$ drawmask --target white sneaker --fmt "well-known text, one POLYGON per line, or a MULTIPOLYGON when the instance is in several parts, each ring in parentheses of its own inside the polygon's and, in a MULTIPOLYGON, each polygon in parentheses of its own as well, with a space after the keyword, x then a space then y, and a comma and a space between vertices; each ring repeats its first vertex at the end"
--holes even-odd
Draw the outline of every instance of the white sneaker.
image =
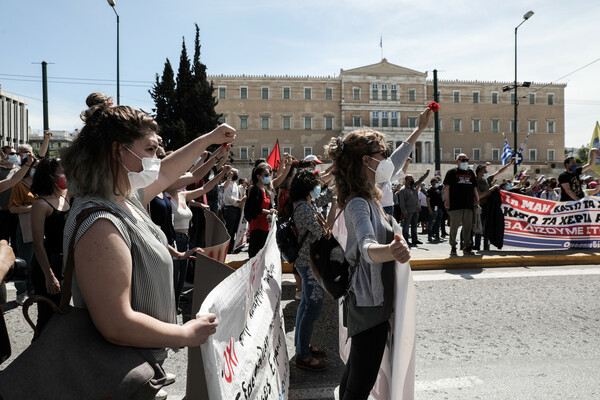
POLYGON ((166 376, 166 380, 164 386, 167 386, 175 382, 176 378, 176 375, 172 373, 168 373, 167 371, 166 376))
POLYGON ((168 394, 164 389, 160 389, 158 393, 156 394, 154 399, 157 400, 163 400, 167 399, 168 395, 168 394))
POLYGON ((28 293, 26 292, 22 292, 24 293, 17 294, 16 301, 16 302, 19 306, 23 306, 23 305, 25 301, 28 297, 28 293))

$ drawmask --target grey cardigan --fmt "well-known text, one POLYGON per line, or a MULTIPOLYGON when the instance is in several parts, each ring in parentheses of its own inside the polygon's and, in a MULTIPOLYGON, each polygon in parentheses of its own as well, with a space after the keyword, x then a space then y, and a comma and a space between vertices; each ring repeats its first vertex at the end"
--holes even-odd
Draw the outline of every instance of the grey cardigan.
MULTIPOLYGON (((368 254, 368 249, 371 244, 386 244, 386 228, 390 227, 388 222, 381 216, 373 202, 360 197, 350 199, 344 210, 345 223, 348 234, 345 255, 351 267, 356 266, 349 289, 356 295, 357 306, 378 306, 382 304, 384 299, 383 286, 381 275, 383 263, 375 263, 368 254)), ((392 217, 393 225, 393 231, 397 233, 401 230, 396 222, 392 217)))

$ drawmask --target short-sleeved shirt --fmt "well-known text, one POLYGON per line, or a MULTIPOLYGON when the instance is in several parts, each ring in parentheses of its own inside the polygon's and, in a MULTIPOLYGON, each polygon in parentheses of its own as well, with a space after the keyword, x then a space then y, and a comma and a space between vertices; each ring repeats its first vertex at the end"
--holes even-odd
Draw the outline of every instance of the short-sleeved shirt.
MULTIPOLYGON (((486 192, 490 190, 490 183, 491 177, 487 178, 489 179, 478 179, 476 180, 478 193, 481 194, 486 192)), ((487 196, 483 198, 480 197, 480 206, 483 207, 487 204, 487 201, 489 196, 487 196)))
POLYGON ((9 201, 9 207, 14 206, 22 206, 31 205, 35 201, 36 197, 30 190, 30 187, 21 181, 16 184, 13 188, 9 201))
POLYGON ((443 203, 441 192, 439 188, 432 186, 427 191, 427 197, 429 197, 429 203, 432 209, 435 209, 436 205, 439 209, 444 206, 443 203))
POLYGON ((476 177, 474 173, 471 169, 467 169, 453 168, 447 172, 443 182, 444 185, 448 185, 450 188, 450 194, 449 198, 450 206, 449 211, 460 209, 473 209, 475 196, 475 191, 477 187, 476 177))
MULTIPOLYGON (((130 250, 132 265, 131 288, 131 306, 134 311, 141 312, 166 323, 176 323, 173 277, 173 264, 171 256, 168 250, 166 237, 158 226, 154 224, 142 206, 143 189, 133 193, 132 197, 127 200, 127 204, 132 208, 142 217, 141 222, 126 209, 115 203, 99 197, 76 197, 65 225, 63 249, 65 263, 71 237, 74 233, 77 215, 87 208, 97 206, 107 207, 117 213, 118 217, 107 211, 100 211, 92 213, 81 225, 75 237, 75 246, 84 233, 99 219, 106 219, 114 225, 130 250)), ((77 284, 76 271, 76 264, 72 284, 73 302, 76 307, 87 308, 85 302, 77 284)), ((166 358, 166 350, 161 350, 156 356, 162 359, 166 358)))
MULTIPOLYGON (((578 198, 584 198, 584 193, 582 187, 580 176, 582 173, 582 167, 578 167, 573 173, 566 171, 560 174, 558 178, 559 185, 560 185, 562 189, 562 183, 568 183, 571 190, 578 198)), ((564 189, 561 192, 561 196, 560 201, 572 201, 573 199, 568 195, 564 189)))

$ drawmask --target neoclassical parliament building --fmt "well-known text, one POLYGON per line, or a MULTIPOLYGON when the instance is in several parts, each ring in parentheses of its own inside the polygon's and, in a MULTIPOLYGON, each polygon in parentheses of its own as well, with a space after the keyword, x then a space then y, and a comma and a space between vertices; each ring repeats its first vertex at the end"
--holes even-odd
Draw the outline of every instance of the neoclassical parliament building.
MULTIPOLYGON (((233 159, 241 161, 267 157, 278 139, 281 152, 287 152, 300 159, 310 154, 326 156, 323 148, 332 136, 344 135, 357 128, 368 127, 384 133, 394 149, 414 130, 420 114, 434 98, 432 78, 428 74, 392 64, 385 59, 379 63, 347 70, 341 69, 337 77, 295 76, 210 76, 218 99, 217 112, 222 113, 222 120, 237 129, 238 137, 233 148, 233 159)), ((512 82, 498 82, 438 80, 441 163, 453 164, 457 153, 466 153, 474 164, 487 161, 499 165, 504 144, 504 132, 512 148, 514 141, 513 125, 514 115, 514 90, 503 92, 503 86, 512 86, 512 82)), ((518 125, 519 148, 530 132, 523 154, 524 164, 549 168, 552 163, 560 169, 564 154, 564 84, 548 84, 532 82, 528 88, 519 88, 518 125)), ((413 153, 414 163, 433 164, 435 155, 434 140, 434 119, 420 137, 413 153)))

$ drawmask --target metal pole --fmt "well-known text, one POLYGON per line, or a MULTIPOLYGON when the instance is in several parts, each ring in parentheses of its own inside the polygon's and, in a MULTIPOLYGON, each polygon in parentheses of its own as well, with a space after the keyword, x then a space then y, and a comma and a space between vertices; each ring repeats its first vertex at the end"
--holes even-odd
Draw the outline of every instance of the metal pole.
POLYGON ((48 101, 47 78, 47 64, 44 60, 41 64, 42 64, 42 75, 43 97, 43 130, 49 130, 48 106, 48 101))
MULTIPOLYGON (((441 173, 441 159, 440 148, 439 125, 439 111, 434 113, 434 135, 435 157, 435 171, 441 173)), ((438 88, 437 69, 433 69, 433 81, 434 101, 439 103, 438 88)))
MULTIPOLYGON (((513 127, 514 131, 514 152, 516 153, 518 150, 518 140, 517 136, 518 132, 518 96, 517 73, 517 30, 520 25, 515 28, 515 72, 514 91, 515 89, 514 96, 514 123, 513 127)), ((517 172, 517 164, 516 161, 513 165, 513 171, 515 175, 517 172)))
POLYGON ((115 13, 117 17, 117 105, 120 105, 120 84, 119 63, 119 16, 116 12, 116 11, 113 6, 113 10, 115 10, 115 13))

